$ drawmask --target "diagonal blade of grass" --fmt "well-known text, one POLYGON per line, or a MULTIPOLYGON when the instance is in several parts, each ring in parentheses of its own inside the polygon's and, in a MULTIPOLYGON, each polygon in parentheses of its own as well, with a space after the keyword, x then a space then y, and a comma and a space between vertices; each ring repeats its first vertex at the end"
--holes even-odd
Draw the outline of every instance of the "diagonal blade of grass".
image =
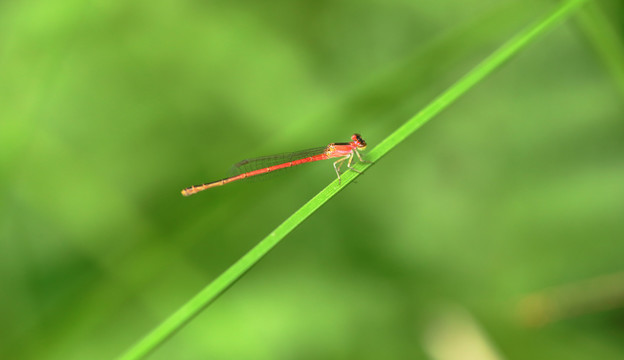
MULTIPOLYGON (((253 248, 157 327, 122 355, 121 359, 136 359, 145 356, 177 331, 226 290, 283 239, 288 234, 359 175, 348 171, 342 178, 342 184, 338 185, 337 180, 333 182, 288 218, 253 248)), ((562 3, 546 18, 522 31, 499 48, 458 81, 385 139, 368 154, 368 159, 375 162, 385 155, 402 141, 490 74, 538 36, 563 19, 587 0, 569 0, 562 3)), ((372 164, 363 164, 362 170, 367 169, 372 164)))

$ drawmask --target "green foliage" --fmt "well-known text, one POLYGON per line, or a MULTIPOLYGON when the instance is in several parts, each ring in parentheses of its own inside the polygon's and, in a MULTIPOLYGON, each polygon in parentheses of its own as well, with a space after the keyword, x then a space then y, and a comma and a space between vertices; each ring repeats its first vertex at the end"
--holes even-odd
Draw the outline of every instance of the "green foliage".
POLYGON ((435 357, 446 327, 435 324, 468 324, 474 318, 484 336, 504 358, 618 359, 624 354, 616 310, 574 317, 534 330, 512 321, 518 301, 534 291, 621 270, 623 143, 621 93, 622 51, 617 4, 572 0, 556 4, 539 1, 457 1, 424 3, 399 1, 366 2, 103 3, 61 2, 0 5, 0 208, 1 358, 63 359, 112 358, 129 348, 126 358, 140 357, 161 343, 153 358, 412 358, 435 357), (369 143, 368 157, 375 165, 358 165, 365 175, 348 174, 316 193, 334 175, 328 164, 297 169, 269 182, 236 184, 183 199, 178 191, 186 186, 223 177, 229 165, 243 158, 341 141, 359 131, 369 143), (564 18, 579 9, 580 30, 564 18), (436 115, 436 121, 409 137, 436 115), (580 40, 587 33, 592 48, 580 40))

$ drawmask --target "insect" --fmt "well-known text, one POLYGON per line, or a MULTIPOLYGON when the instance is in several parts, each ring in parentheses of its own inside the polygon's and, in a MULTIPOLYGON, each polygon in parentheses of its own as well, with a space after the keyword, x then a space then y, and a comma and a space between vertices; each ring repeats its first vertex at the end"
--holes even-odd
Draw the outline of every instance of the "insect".
POLYGON ((351 166, 354 156, 357 156, 358 160, 365 163, 359 151, 363 150, 368 146, 359 134, 352 134, 350 142, 338 143, 332 143, 324 147, 314 148, 290 153, 268 156, 244 160, 234 165, 234 170, 239 174, 216 181, 193 186, 186 188, 181 191, 182 195, 189 196, 210 188, 221 186, 236 181, 307 163, 330 159, 338 159, 332 164, 335 170, 340 184, 340 168, 345 161, 348 169, 361 173, 351 166))

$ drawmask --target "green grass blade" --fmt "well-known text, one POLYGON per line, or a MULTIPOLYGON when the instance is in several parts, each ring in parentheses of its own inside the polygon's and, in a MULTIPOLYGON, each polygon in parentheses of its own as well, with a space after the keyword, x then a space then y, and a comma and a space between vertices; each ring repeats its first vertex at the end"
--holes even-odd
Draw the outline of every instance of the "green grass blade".
POLYGON ((598 55, 603 61, 622 94, 624 94, 624 47, 622 47, 622 41, 612 23, 597 3, 594 2, 589 4, 579 14, 578 19, 581 27, 589 39, 598 55))
MULTIPOLYGON (((156 328, 127 351, 121 359, 136 359, 145 356, 181 328, 226 290, 295 228, 354 179, 359 174, 349 171, 342 176, 342 184, 338 184, 337 180, 333 182, 293 214, 253 248, 156 328)), ((569 0, 562 3, 546 18, 516 35, 494 52, 417 114, 394 132, 368 153, 367 158, 373 162, 378 160, 424 124, 451 104, 467 91, 477 84, 538 36, 563 19, 587 0, 569 0)), ((371 164, 358 165, 362 171, 368 168, 371 164)))

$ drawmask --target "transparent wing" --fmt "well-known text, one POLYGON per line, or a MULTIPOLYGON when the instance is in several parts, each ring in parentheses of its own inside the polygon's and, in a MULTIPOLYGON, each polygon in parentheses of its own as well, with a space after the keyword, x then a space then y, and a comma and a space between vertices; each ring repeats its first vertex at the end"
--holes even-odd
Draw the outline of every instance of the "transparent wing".
MULTIPOLYGON (((241 161, 233 165, 229 172, 229 176, 235 176, 244 173, 268 167, 317 155, 324 153, 327 147, 317 147, 294 152, 280 154, 247 159, 241 161)), ((261 177, 265 177, 266 175, 258 175, 261 177)), ((252 178, 258 177, 257 175, 252 178)), ((267 174, 274 173, 272 172, 267 174)))

